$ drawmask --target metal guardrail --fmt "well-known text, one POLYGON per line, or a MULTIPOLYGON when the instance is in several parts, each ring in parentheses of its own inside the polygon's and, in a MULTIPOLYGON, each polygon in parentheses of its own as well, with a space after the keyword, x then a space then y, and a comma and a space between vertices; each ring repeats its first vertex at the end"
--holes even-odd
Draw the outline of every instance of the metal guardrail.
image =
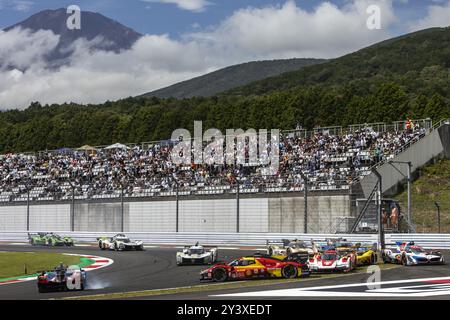
MULTIPOLYGON (((324 241, 328 238, 343 238, 351 242, 372 243, 378 242, 378 234, 306 234, 284 233, 186 233, 182 232, 178 233, 166 232, 157 233, 135 232, 126 233, 131 239, 140 240, 147 244, 164 245, 185 245, 199 241, 201 243, 205 245, 240 246, 258 246, 264 248, 268 240, 281 243, 281 239, 297 239, 307 241, 312 240, 319 241, 324 241)), ((425 248, 442 249, 450 249, 450 234, 386 234, 386 245, 393 244, 397 241, 415 241, 415 243, 425 248)), ((96 242, 96 238, 102 236, 113 237, 117 232, 68 232, 62 231, 57 233, 64 236, 70 236, 77 242, 96 242)), ((0 241, 21 242, 28 241, 28 232, 0 232, 0 241)))

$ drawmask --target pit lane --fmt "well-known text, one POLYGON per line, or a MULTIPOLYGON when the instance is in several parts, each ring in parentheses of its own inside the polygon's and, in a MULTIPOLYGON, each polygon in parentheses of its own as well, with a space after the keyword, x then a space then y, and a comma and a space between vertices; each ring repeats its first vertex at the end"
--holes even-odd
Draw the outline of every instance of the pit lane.
MULTIPOLYGON (((95 247, 54 248, 50 247, 35 247, 17 244, 13 246, 7 245, 0 245, 0 251, 16 251, 53 252, 83 254, 96 254, 113 259, 115 263, 105 268, 89 272, 88 287, 85 291, 71 292, 62 292, 38 294, 35 281, 0 286, 0 299, 5 300, 70 298, 106 295, 102 298, 117 298, 108 295, 147 290, 161 291, 155 294, 137 294, 130 299, 274 299, 269 295, 253 296, 249 297, 228 295, 249 292, 262 292, 272 290, 279 290, 301 288, 315 288, 323 286, 333 286, 351 284, 365 283, 369 275, 362 271, 341 276, 329 277, 313 277, 292 282, 275 280, 272 282, 246 281, 245 285, 230 288, 222 287, 216 290, 212 285, 206 290, 188 290, 166 294, 164 289, 197 286, 201 285, 199 279, 199 272, 206 266, 189 266, 177 267, 175 259, 176 248, 149 248, 142 252, 124 252, 102 251, 95 247)), ((382 281, 443 277, 450 277, 450 265, 431 266, 400 267, 382 271, 381 275, 382 281)), ((254 250, 221 249, 219 253, 219 260, 231 260, 240 256, 254 253, 254 250)), ((450 261, 450 251, 443 251, 446 261, 450 261)), ((450 299, 450 295, 435 296, 434 299, 450 299)), ((296 299, 296 297, 280 297, 275 299, 296 299)), ((340 298, 331 296, 325 299, 340 298)), ((372 299, 363 297, 357 299, 372 299)), ((316 296, 311 298, 322 299, 316 296)))

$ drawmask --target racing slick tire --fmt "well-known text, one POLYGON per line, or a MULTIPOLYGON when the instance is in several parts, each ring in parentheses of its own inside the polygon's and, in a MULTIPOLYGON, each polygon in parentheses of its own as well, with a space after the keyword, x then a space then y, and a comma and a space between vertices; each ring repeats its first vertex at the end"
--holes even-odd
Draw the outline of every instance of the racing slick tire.
POLYGON ((270 246, 268 250, 268 255, 271 256, 273 255, 273 250, 270 246))
POLYGON ((101 250, 105 250, 105 249, 102 242, 100 241, 98 245, 101 250))
POLYGON ((296 278, 298 275, 298 271, 296 267, 292 265, 289 264, 284 266, 281 271, 282 277, 286 279, 296 278))
POLYGON ((214 270, 213 269, 212 276, 212 280, 215 282, 222 282, 226 281, 228 277, 227 272, 224 268, 218 268, 214 270))
POLYGON ((401 262, 403 266, 409 266, 409 264, 408 264, 406 255, 402 255, 401 262))
POLYGON ((373 265, 376 263, 376 259, 377 260, 375 255, 373 254, 371 255, 370 264, 373 265))
POLYGON ((41 293, 46 293, 49 291, 44 287, 42 286, 38 286, 38 292, 41 293))

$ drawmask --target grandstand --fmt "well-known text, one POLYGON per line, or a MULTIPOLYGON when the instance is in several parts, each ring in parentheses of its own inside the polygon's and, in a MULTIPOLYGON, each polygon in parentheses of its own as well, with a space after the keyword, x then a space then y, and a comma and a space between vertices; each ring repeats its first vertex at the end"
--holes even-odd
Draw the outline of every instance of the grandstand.
MULTIPOLYGON (((413 127, 405 127, 405 122, 353 125, 349 127, 316 128, 310 132, 300 129, 283 132, 280 139, 280 164, 278 173, 273 176, 264 176, 261 164, 227 165, 175 165, 169 157, 175 142, 166 141, 128 145, 117 144, 105 147, 83 147, 77 150, 65 148, 53 151, 45 151, 34 154, 9 154, 0 156, 0 230, 14 230, 35 229, 49 228, 63 230, 98 231, 156 231, 281 232, 346 232, 358 214, 357 199, 368 199, 372 168, 383 168, 387 161, 403 154, 449 125, 445 121, 434 127, 429 119, 413 121, 413 127), (44 215, 51 221, 48 227, 41 222, 33 226, 33 216, 44 215), (306 227, 303 212, 306 205, 309 218, 306 227), (309 196, 305 205, 305 177, 309 196), (12 223, 11 207, 16 212, 12 223)), ((391 190, 402 178, 398 177, 389 182, 391 190)), ((449 144, 441 139, 441 148, 446 150, 449 144)), ((427 157, 439 156, 432 151, 427 157)))

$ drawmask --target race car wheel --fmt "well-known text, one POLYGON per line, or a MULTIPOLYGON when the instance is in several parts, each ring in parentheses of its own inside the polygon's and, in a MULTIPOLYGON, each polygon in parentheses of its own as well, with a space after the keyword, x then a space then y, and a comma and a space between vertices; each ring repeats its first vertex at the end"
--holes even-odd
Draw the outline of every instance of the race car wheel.
POLYGON ((289 279, 292 278, 296 278, 298 275, 298 271, 296 267, 292 265, 287 265, 283 267, 281 271, 283 278, 289 279))
POLYGON ((219 269, 215 269, 212 273, 212 278, 214 282, 223 282, 227 280, 228 275, 226 270, 222 268, 217 268, 219 269))
POLYGON ((47 289, 41 286, 38 286, 38 292, 40 293, 44 293, 48 292, 47 289))
POLYGON ((99 242, 99 247, 101 250, 105 250, 105 249, 102 242, 99 242))
POLYGON ((403 255, 401 259, 402 265, 404 266, 408 266, 407 258, 406 255, 403 255))
POLYGON ((371 255, 370 264, 373 265, 376 263, 376 258, 374 254, 371 255))
POLYGON ((273 249, 270 247, 268 250, 268 255, 271 256, 273 255, 273 249))
POLYGON ((116 242, 115 244, 114 242, 114 250, 118 251, 119 249, 116 242))

